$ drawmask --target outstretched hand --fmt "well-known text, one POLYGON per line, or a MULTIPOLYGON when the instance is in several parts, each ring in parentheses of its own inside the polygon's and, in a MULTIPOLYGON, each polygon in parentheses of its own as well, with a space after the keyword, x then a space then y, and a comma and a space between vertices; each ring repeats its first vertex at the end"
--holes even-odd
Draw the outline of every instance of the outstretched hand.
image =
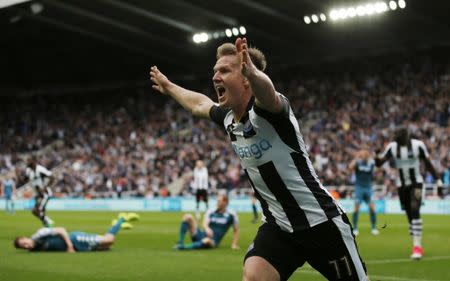
POLYGON ((170 84, 170 82, 166 76, 162 73, 161 73, 157 67, 158 66, 152 66, 150 72, 150 80, 155 84, 151 86, 153 87, 152 88, 162 93, 163 94, 167 94, 167 88, 170 84))
POLYGON ((236 40, 235 45, 240 58, 241 64, 242 69, 241 70, 242 74, 246 77, 248 77, 253 73, 257 71, 256 67, 253 63, 249 54, 248 49, 247 39, 245 37, 243 38, 239 38, 239 36, 236 40))

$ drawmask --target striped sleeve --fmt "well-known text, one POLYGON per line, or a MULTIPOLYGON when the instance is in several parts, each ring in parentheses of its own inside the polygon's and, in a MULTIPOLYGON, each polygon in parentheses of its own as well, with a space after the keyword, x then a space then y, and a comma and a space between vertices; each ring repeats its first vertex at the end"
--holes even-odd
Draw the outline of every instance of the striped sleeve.
POLYGON ((213 121, 218 125, 222 127, 224 127, 224 120, 227 114, 227 113, 231 110, 227 108, 223 108, 216 105, 213 105, 210 110, 209 113, 209 115, 212 121, 213 121))
POLYGON ((376 156, 375 161, 375 165, 378 167, 382 166, 385 162, 394 158, 393 150, 396 148, 394 146, 397 144, 394 142, 392 142, 388 144, 386 148, 383 152, 376 156))
POLYGON ((419 152, 419 157, 423 159, 425 158, 429 158, 429 154, 425 145, 422 141, 418 141, 417 144, 418 144, 419 152))
POLYGON ((391 159, 393 156, 392 151, 394 144, 392 141, 391 143, 389 143, 385 150, 380 154, 380 158, 382 158, 391 159))
POLYGON ((54 229, 45 227, 40 229, 35 233, 31 236, 32 241, 33 240, 37 240, 41 238, 49 236, 53 236, 57 234, 54 229))
POLYGON ((44 167, 40 165, 37 165, 36 170, 38 174, 48 177, 52 176, 52 172, 44 167))
POLYGON ((282 103, 282 109, 281 111, 277 113, 273 113, 261 108, 255 102, 254 108, 255 112, 259 115, 264 117, 265 116, 271 118, 283 118, 281 117, 289 118, 290 106, 289 100, 283 95, 279 93, 278 94, 282 103))

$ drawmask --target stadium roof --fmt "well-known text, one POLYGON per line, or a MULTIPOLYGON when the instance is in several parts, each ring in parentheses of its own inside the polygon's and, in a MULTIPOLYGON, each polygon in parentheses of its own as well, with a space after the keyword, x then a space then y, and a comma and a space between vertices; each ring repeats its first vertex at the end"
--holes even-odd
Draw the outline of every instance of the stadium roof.
POLYGON ((356 2, 346 1, 284 0, 230 0, 226 1, 178 0, 44 0, 40 1, 23 1, 19 4, 0 9, 0 39, 1 53, 0 88, 31 88, 49 84, 84 84, 113 81, 142 81, 146 79, 149 66, 156 64, 167 73, 181 77, 193 77, 197 74, 212 71, 216 46, 225 41, 233 42, 235 37, 208 41, 204 44, 195 44, 192 39, 193 33, 221 31, 233 27, 245 26, 250 44, 259 48, 267 54, 270 68, 293 64, 313 63, 320 61, 345 57, 382 53, 388 51, 450 44, 450 35, 448 9, 444 0, 428 1, 408 1, 405 9, 368 17, 355 18, 340 22, 321 22, 317 24, 306 24, 303 20, 304 15, 328 13, 331 7, 345 6, 356 2))

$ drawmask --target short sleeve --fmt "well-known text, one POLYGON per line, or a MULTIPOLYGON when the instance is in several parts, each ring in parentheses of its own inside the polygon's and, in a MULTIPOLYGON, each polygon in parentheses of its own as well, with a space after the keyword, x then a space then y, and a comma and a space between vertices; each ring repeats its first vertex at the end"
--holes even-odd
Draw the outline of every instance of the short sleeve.
POLYGON ((46 168, 42 166, 38 165, 36 169, 36 170, 40 175, 48 177, 52 176, 52 172, 46 168))
POLYGON ((281 111, 277 113, 273 113, 261 108, 255 104, 254 107, 255 113, 256 113, 261 116, 268 118, 274 119, 283 118, 289 118, 290 108, 290 103, 288 99, 283 95, 279 93, 276 93, 279 95, 282 105, 282 109, 281 111))
POLYGON ((223 108, 216 105, 213 105, 210 110, 209 115, 210 117, 214 122, 222 127, 224 127, 224 120, 226 116, 230 110, 229 108, 223 108))
POLYGON ((44 228, 39 229, 36 233, 31 236, 32 241, 33 240, 37 240, 41 238, 49 236, 53 236, 56 235, 56 232, 51 228, 44 227, 44 228))
POLYGON ((419 157, 422 159, 429 158, 429 154, 427 149, 425 145, 422 141, 418 141, 419 157))
POLYGON ((392 143, 389 143, 385 150, 381 153, 380 158, 392 159, 393 157, 393 153, 392 151, 394 146, 394 142, 390 142, 392 143))

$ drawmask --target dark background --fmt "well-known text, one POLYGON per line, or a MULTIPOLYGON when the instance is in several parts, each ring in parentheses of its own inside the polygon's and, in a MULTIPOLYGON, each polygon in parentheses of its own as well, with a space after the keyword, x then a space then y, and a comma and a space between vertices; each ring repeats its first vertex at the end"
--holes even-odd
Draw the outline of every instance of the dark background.
POLYGON ((260 48, 267 56, 269 65, 268 72, 275 75, 287 70, 292 66, 301 65, 320 71, 326 71, 328 64, 341 60, 356 61, 361 57, 374 57, 387 54, 393 57, 409 55, 431 49, 440 56, 447 57, 450 41, 450 21, 448 4, 444 0, 422 1, 407 1, 406 9, 387 12, 383 14, 337 22, 329 21, 306 25, 303 21, 303 15, 323 12, 328 15, 329 8, 367 2, 296 0, 251 0, 206 1, 194 0, 46 0, 28 2, 0 10, 0 94, 11 95, 63 86, 68 89, 106 87, 148 83, 148 71, 150 66, 155 64, 173 79, 193 82, 210 79, 217 46, 226 41, 233 42, 235 37, 215 40, 199 45, 193 43, 192 36, 195 32, 223 30, 235 26, 246 26, 249 44, 260 48))

